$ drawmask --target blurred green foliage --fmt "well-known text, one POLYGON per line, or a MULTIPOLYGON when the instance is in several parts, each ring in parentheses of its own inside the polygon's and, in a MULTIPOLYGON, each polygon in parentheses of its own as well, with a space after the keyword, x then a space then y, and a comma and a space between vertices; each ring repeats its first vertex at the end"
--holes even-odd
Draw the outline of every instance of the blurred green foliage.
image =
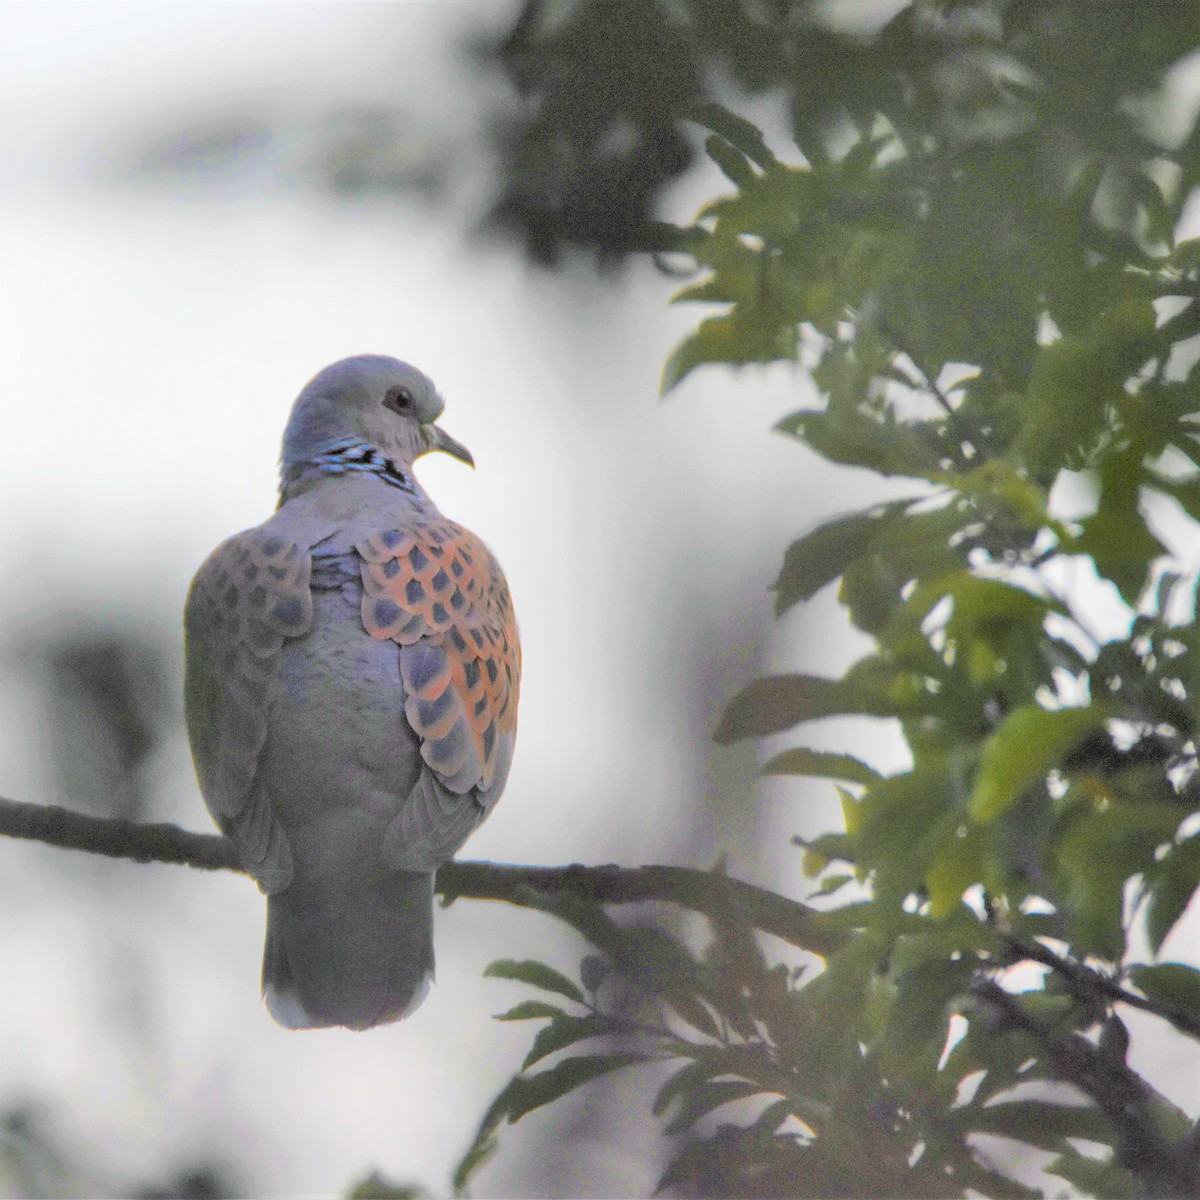
POLYGON ((885 778, 862 756, 824 754, 801 745, 773 757, 765 771, 836 779, 846 826, 806 845, 803 868, 845 934, 819 970, 801 974, 778 961, 736 910, 716 919, 698 946, 652 924, 626 925, 577 900, 546 905, 593 946, 577 984, 534 963, 499 963, 493 973, 539 989, 501 1019, 543 1021, 522 1070, 491 1106, 455 1182, 464 1189, 504 1125, 614 1069, 671 1068, 656 1100, 670 1161, 660 1187, 679 1195, 936 1196, 1040 1194, 1011 1168, 1039 1149, 1044 1190, 1106 1195, 1200 1195, 1200 1127, 1128 1066, 1121 1007, 1153 1013, 1167 1038, 1200 1038, 1200 970, 1158 958, 1200 879, 1196 713, 1200 651, 1194 626, 1196 582, 1159 538, 1156 512, 1200 518, 1200 240, 1175 240, 1200 169, 1196 104, 1183 85, 1200 70, 1200 11, 1192 1, 924 0, 889 5, 873 29, 851 31, 840 0, 529 0, 498 56, 523 100, 506 133, 501 218, 547 260, 568 244, 662 253, 694 274, 676 299, 707 311, 663 369, 667 392, 704 364, 799 362, 815 379, 823 402, 784 419, 779 430, 829 461, 899 479, 897 501, 824 524, 788 548, 774 592, 780 613, 836 581, 841 606, 874 647, 838 680, 796 674, 760 679, 731 701, 716 735, 721 742, 782 732, 834 714, 893 719, 905 735, 912 766, 885 778), (702 151, 729 182, 686 226, 655 221, 661 191, 702 151), (1099 635, 1089 610, 1108 583, 1125 608, 1123 633, 1099 635), (1060 506, 1055 486, 1081 477, 1095 488, 1095 510, 1081 517, 1060 506), (1085 593, 1063 584, 1094 573, 1102 581, 1085 593), (772 103, 779 128, 747 119, 772 103))

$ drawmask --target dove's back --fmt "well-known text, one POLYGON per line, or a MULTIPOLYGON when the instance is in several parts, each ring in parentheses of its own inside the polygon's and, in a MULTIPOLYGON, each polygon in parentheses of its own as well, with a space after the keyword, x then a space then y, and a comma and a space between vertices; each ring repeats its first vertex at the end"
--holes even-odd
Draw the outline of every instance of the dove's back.
POLYGON ((388 827, 400 814, 423 774, 419 740, 406 722, 396 646, 370 637, 361 624, 361 585, 354 562, 318 555, 313 559, 313 625, 305 636, 283 645, 278 692, 262 762, 262 785, 291 848, 295 868, 291 885, 268 897, 262 988, 268 1008, 280 1023, 291 1028, 337 1025, 360 1029, 400 1018, 423 999, 433 972, 432 917, 433 873, 398 871, 384 861, 382 849, 388 827))

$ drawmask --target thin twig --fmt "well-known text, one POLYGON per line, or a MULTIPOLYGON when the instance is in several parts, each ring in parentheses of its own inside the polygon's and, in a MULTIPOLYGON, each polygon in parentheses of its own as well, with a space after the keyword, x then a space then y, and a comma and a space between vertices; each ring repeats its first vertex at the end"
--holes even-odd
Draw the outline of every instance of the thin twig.
POLYGON ((922 386, 939 404, 950 418, 955 418, 956 412, 948 397, 942 390, 930 372, 907 350, 901 350, 909 359, 922 378, 922 386))
POLYGON ((896 348, 898 352, 906 357, 921 378, 915 385, 928 393, 936 400, 953 422, 956 417, 956 411, 948 397, 937 384, 936 378, 926 365, 918 357, 915 351, 905 343, 891 322, 883 322, 880 326, 881 331, 896 348))

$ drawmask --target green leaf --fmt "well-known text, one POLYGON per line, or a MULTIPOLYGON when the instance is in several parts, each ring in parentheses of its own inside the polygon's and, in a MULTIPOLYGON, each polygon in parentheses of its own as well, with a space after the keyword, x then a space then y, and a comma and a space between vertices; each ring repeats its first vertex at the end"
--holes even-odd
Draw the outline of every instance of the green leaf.
POLYGON ((805 748, 795 748, 783 752, 769 759, 760 769, 762 775, 801 775, 846 780, 862 784, 867 784, 881 777, 879 772, 854 756, 813 750, 805 748))
POLYGON ((510 1083, 504 1110, 505 1118, 510 1125, 528 1114, 611 1072, 646 1061, 648 1056, 636 1053, 606 1054, 572 1056, 548 1069, 531 1075, 520 1075, 510 1083))
POLYGON ((575 983, 560 972, 536 960, 513 960, 505 959, 492 962, 484 972, 485 977, 494 977, 522 982, 544 990, 556 993, 582 1004, 584 1000, 583 994, 575 983))
POLYGON ((511 1124, 533 1111, 610 1072, 646 1060, 643 1054, 628 1054, 581 1056, 568 1059, 547 1070, 531 1075, 517 1074, 496 1096, 482 1118, 475 1137, 454 1171, 453 1184, 456 1195, 463 1195, 470 1179, 491 1157, 497 1148, 496 1132, 503 1123, 511 1124))
POLYGON ((1031 376, 1024 424, 1017 442, 1017 448, 1038 483, 1050 483, 1060 468, 1083 465, 1109 430, 1112 407, 1125 395, 1124 382, 1156 349, 1154 342, 1155 312, 1148 298, 1134 297, 1092 315, 1092 328, 1082 334, 1065 336, 1039 348, 1031 376))
POLYGON ((686 1132, 702 1117, 722 1106, 760 1093, 761 1089, 754 1083, 741 1080, 709 1080, 689 1088, 682 1093, 679 1111, 663 1130, 665 1135, 672 1136, 686 1132))
POLYGON ((906 1074, 933 1076, 948 1034, 950 1017, 957 1007, 955 1000, 967 993, 976 968, 974 961, 966 956, 959 959, 935 957, 898 975, 894 982, 895 998, 886 1026, 885 1038, 881 1050, 886 1062, 897 1065, 906 1074))
POLYGON ((1092 557, 1099 575, 1113 581, 1128 605, 1136 605, 1146 584, 1152 561, 1170 552, 1150 530, 1142 510, 1142 487, 1158 481, 1145 468, 1147 449, 1141 437, 1135 436, 1121 452, 1108 454, 1099 465, 1100 495, 1097 510, 1081 522, 1082 533, 1064 546, 1065 553, 1082 553, 1092 557))
POLYGON ((812 839, 794 839, 797 844, 804 845, 806 852, 805 859, 806 865, 805 874, 812 878, 825 869, 831 861, 840 860, 852 862, 855 845, 853 838, 845 834, 827 833, 812 839), (808 869, 811 862, 813 869, 808 869))
POLYGON ((1200 969, 1181 963, 1169 962, 1160 964, 1135 966, 1130 968, 1129 975, 1133 982, 1150 1000, 1177 1008, 1188 1010, 1200 1016, 1200 969))
POLYGON ((863 512, 837 518, 820 526, 791 545, 786 554, 780 574, 772 587, 776 594, 775 615, 781 615, 798 602, 808 600, 827 584, 840 576, 848 566, 867 552, 878 535, 911 501, 900 501, 863 512))
MULTIPOLYGON (((682 1019, 710 1036, 718 1036, 720 1031, 711 1011, 703 1001, 710 998, 711 984, 700 964, 682 944, 662 928, 639 925, 620 926, 598 906, 566 893, 552 897, 530 897, 528 904, 550 913, 572 926, 608 957, 614 966, 649 995, 669 1004, 682 1019)), ((699 895, 706 895, 703 885, 698 885, 699 895)))
POLYGON ((552 1005, 539 1001, 529 1000, 520 1003, 504 1013, 495 1015, 495 1019, 503 1021, 516 1021, 533 1019, 552 1018, 562 1014, 562 1010, 552 1005))
POLYGON ((707 138, 705 144, 705 152, 735 186, 742 188, 753 184, 755 177, 754 171, 745 158, 732 144, 723 137, 714 134, 707 138))
POLYGON ((721 1037, 721 1028, 708 1005, 702 1002, 711 990, 699 965, 683 945, 663 929, 646 926, 634 926, 621 929, 621 944, 616 955, 623 970, 652 994, 660 996, 685 1021, 704 1034, 716 1038, 721 1037))
POLYGON ((714 1069, 710 1060, 705 1056, 698 1056, 695 1060, 687 1063, 671 1075, 660 1088, 652 1106, 652 1112, 656 1117, 662 1115, 674 1099, 697 1086, 714 1073, 714 1069))
POLYGON ((1157 331, 1159 338, 1166 342, 1175 343, 1186 340, 1200 333, 1200 304, 1194 300, 1180 312, 1164 321, 1157 331))
POLYGON ((777 160, 764 141, 762 133, 757 126, 721 105, 707 101, 696 103, 686 111, 686 117, 720 135, 765 171, 777 165, 777 160))
POLYGON ((580 1018, 561 1013, 539 1031, 522 1066, 522 1072, 549 1055, 577 1042, 611 1032, 610 1024, 591 1014, 580 1018))
POLYGON ((955 1165, 955 1175, 957 1188, 954 1194, 974 1196, 993 1197, 997 1200, 1044 1200, 1046 1193, 1040 1188, 1033 1188, 1018 1182, 998 1169, 986 1166, 974 1159, 967 1158, 955 1165))
POLYGON ((494 1134, 496 1124, 486 1127, 482 1126, 470 1146, 456 1166, 452 1178, 455 1197, 465 1196, 467 1186, 472 1178, 495 1154, 498 1148, 498 1142, 494 1134))
POLYGON ((679 226, 666 221, 647 220, 636 235, 639 239, 638 249, 651 253, 691 253, 698 243, 708 236, 707 231, 696 226, 679 226))
POLYGON ((1017 1101, 999 1101, 985 1106, 971 1105, 947 1113, 947 1119, 953 1128, 980 1133, 988 1133, 1013 1138, 1044 1149, 1059 1151, 1065 1150, 1064 1138, 1079 1138, 1102 1143, 1108 1143, 1114 1134, 1111 1124, 1100 1111, 1090 1106, 1068 1106, 1030 1098, 1017 1101))
POLYGON ((1147 930, 1152 949, 1156 953, 1187 908, 1200 885, 1200 838, 1194 837, 1172 847, 1155 866, 1147 908, 1147 930))
POLYGON ((831 874, 823 877, 814 895, 819 896, 827 896, 835 893, 842 888, 854 882, 856 876, 845 874, 831 874))
POLYGON ((664 395, 673 389, 698 366, 709 364, 741 365, 795 359, 798 351, 798 338, 796 326, 792 321, 776 314, 774 319, 764 319, 757 314, 743 315, 739 310, 731 314, 708 318, 702 321, 695 331, 680 343, 669 357, 663 369, 660 391, 664 395))
POLYGON ((788 1070, 772 1060, 771 1052, 761 1042, 710 1047, 695 1047, 691 1049, 692 1059, 668 1078, 659 1091, 653 1105, 654 1115, 662 1115, 677 1097, 685 1106, 689 1096, 713 1080, 734 1078, 751 1082, 753 1091, 762 1092, 782 1091, 789 1083, 788 1070))
POLYGON ((1139 509, 1136 498, 1124 503, 1116 501, 1111 490, 1102 492, 1100 506, 1095 513, 1082 521, 1082 533, 1064 548, 1068 553, 1081 553, 1092 557, 1099 575, 1114 583, 1128 605, 1136 605, 1144 589, 1151 565, 1154 560, 1170 552, 1150 531, 1139 509))
POLYGON ((962 837, 956 829, 937 849, 925 871, 924 877, 929 897, 931 918, 939 919, 948 916, 957 909, 966 890, 983 879, 984 872, 985 840, 981 828, 976 826, 966 830, 962 837))
POLYGON ((729 703, 714 734, 714 741, 725 744, 747 737, 759 737, 785 730, 799 723, 835 715, 857 714, 886 715, 882 702, 863 688, 842 681, 801 674, 762 677, 754 680, 729 703))
POLYGON ((979 769, 968 807, 972 817, 981 822, 992 821, 1011 806, 1027 788, 1045 776, 1082 737, 1105 722, 1109 713, 1098 703, 1084 708, 1048 710, 1033 704, 1027 704, 1013 710, 984 744, 979 769))
POLYGON ((387 1179, 377 1171, 373 1171, 350 1188, 346 1195, 346 1200, 429 1200, 430 1194, 425 1188, 415 1184, 396 1183, 387 1179))
POLYGON ((783 419, 776 427, 782 432, 803 441, 829 462, 866 468, 886 477, 897 476, 920 478, 937 478, 944 470, 939 460, 917 436, 912 427, 893 421, 883 421, 845 412, 799 411, 783 419))
POLYGON ((1084 779, 1069 794, 1063 828, 1052 847, 1062 901, 1059 907, 1067 917, 1075 950, 1117 962, 1125 950, 1124 895, 1126 880, 1152 870, 1160 847, 1174 837, 1182 815, 1176 803, 1116 802, 1107 789, 1100 792, 1101 805, 1092 801, 1093 781, 1084 779))
POLYGON ((588 992, 593 994, 597 992, 611 972, 612 965, 608 959, 599 955, 588 955, 582 959, 580 966, 580 975, 581 981, 588 992))
POLYGON ((878 868, 877 895, 886 897, 893 906, 923 885, 929 862, 964 820, 958 781, 951 776, 945 764, 931 757, 926 761, 919 760, 913 771, 890 776, 872 784, 864 795, 856 818, 859 822, 856 864, 878 868))
POLYGON ((945 626, 947 636, 957 642, 971 638, 1004 639, 1013 627, 1026 626, 1034 638, 1040 637, 1045 616, 1052 611, 1062 611, 1062 605, 1000 580, 980 577, 962 569, 933 579, 916 587, 910 601, 910 610, 914 616, 923 617, 946 595, 953 600, 953 606, 945 626))
POLYGON ((1144 1193, 1137 1178, 1127 1170, 1111 1160, 1096 1159, 1084 1155, 1072 1148, 1047 1163, 1044 1169, 1049 1173, 1064 1178, 1086 1196, 1104 1197, 1104 1200, 1131 1200, 1144 1193))
POLYGON ((1029 480, 1023 472, 1010 462, 990 461, 965 471, 945 473, 944 481, 968 498, 993 520, 1002 520, 1007 524, 1018 523, 1028 530, 1036 530, 1044 526, 1057 530, 1061 527, 1048 515, 1046 490, 1029 480))
POLYGON ((1190 238, 1178 242, 1171 255, 1171 264, 1181 271, 1187 271, 1200 269, 1200 238, 1190 238))

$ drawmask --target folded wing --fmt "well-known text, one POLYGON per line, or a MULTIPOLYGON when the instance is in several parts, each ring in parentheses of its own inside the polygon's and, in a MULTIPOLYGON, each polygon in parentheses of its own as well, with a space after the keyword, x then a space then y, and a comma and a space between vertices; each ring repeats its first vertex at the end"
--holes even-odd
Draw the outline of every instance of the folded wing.
POLYGON ((261 755, 267 736, 269 711, 275 700, 283 641, 303 634, 312 623, 311 560, 309 553, 284 537, 253 529, 227 540, 210 555, 192 583, 185 610, 185 712, 202 794, 217 824, 236 843, 245 866, 268 893, 285 888, 292 877, 292 860, 287 841, 271 810, 264 790, 256 785, 261 755))
POLYGON ((362 563, 362 621, 371 637, 393 640, 398 646, 407 720, 421 739, 421 753, 429 774, 396 824, 391 857, 396 863, 416 870, 417 863, 446 861, 500 796, 511 760, 515 738, 521 659, 513 607, 504 575, 486 546, 470 532, 443 518, 412 530, 384 530, 355 544, 362 563))

